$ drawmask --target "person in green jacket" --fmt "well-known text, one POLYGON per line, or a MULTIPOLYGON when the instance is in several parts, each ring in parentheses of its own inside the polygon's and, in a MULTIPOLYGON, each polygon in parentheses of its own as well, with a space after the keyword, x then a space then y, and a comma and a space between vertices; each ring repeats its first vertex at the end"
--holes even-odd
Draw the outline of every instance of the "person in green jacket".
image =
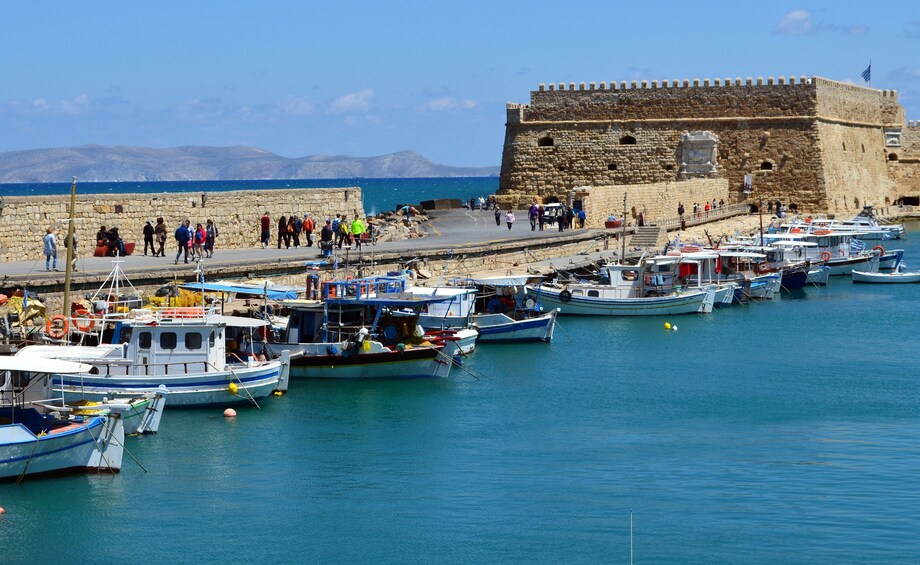
POLYGON ((358 249, 360 249, 362 242, 363 234, 367 231, 366 226, 360 217, 357 215, 351 225, 351 233, 355 243, 358 249))

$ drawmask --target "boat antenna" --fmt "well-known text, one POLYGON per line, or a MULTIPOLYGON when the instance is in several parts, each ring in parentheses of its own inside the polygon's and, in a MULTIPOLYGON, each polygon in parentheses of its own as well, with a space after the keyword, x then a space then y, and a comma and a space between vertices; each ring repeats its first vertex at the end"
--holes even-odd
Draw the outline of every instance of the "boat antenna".
POLYGON ((72 183, 67 231, 66 241, 67 252, 62 313, 68 319, 70 315, 70 291, 72 272, 72 263, 74 256, 74 247, 73 243, 75 211, 76 177, 72 176, 72 183))
POLYGON ((623 219, 621 229, 621 251, 620 256, 618 259, 618 263, 623 264, 625 256, 625 252, 626 242, 625 244, 627 217, 627 194, 624 189, 623 202, 623 219))

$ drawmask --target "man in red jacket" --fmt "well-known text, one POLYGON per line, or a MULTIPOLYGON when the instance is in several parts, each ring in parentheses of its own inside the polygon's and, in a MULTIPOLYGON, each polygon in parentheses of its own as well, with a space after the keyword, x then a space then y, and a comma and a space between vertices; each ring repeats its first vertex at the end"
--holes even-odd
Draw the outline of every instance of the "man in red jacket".
POLYGON ((261 244, 263 248, 266 248, 268 244, 270 236, 270 232, 271 222, 268 211, 265 211, 264 215, 261 218, 261 235, 260 233, 261 244))

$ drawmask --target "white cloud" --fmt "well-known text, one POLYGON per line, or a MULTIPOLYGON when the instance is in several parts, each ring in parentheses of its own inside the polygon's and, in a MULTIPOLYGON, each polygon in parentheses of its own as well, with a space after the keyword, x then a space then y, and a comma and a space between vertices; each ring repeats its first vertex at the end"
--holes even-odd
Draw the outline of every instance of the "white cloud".
POLYGON ((469 99, 456 99, 450 96, 444 96, 432 100, 428 102, 427 107, 428 111, 437 112, 458 109, 471 109, 477 107, 477 101, 469 99))
POLYGON ((333 101, 330 107, 330 112, 335 114, 348 113, 361 113, 370 111, 371 102, 374 96, 374 91, 371 89, 364 89, 360 91, 342 96, 333 101))
POLYGON ((308 100, 302 97, 288 96, 280 102, 279 107, 283 113, 293 115, 305 115, 311 113, 314 109, 314 105, 308 100))
POLYGON ((44 110, 48 108, 48 104, 46 100, 42 97, 35 99, 32 103, 33 107, 38 110, 44 110))
POLYGON ((781 35, 807 35, 815 32, 815 28, 811 20, 811 13, 806 10, 793 10, 782 17, 775 27, 774 32, 781 35))

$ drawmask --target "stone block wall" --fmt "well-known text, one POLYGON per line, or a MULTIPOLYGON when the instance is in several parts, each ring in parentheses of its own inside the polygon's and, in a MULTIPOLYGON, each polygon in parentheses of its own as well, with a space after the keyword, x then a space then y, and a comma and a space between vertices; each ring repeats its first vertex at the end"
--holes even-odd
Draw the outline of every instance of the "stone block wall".
MULTIPOLYGON (((148 219, 155 226, 157 217, 163 217, 168 227, 167 249, 176 250, 172 234, 182 220, 189 219, 193 225, 212 219, 218 227, 217 249, 250 247, 258 245, 261 215, 267 210, 272 220, 272 242, 276 238, 277 222, 281 215, 309 213, 322 218, 345 212, 352 218, 357 212, 364 216, 362 192, 358 186, 342 188, 263 190, 197 193, 131 194, 127 195, 78 194, 76 198, 76 232, 79 256, 92 253, 96 233, 102 224, 109 228, 117 226, 123 239, 138 243, 135 253, 143 253, 143 227, 148 219)), ((65 252, 62 242, 65 237, 70 198, 68 194, 58 196, 6 197, 0 216, 0 261, 38 260, 42 258, 42 239, 50 225, 58 230, 59 259, 65 252)))
POLYGON ((653 223, 660 218, 676 218, 679 204, 683 203, 687 215, 691 214, 693 204, 723 200, 728 204, 729 190, 727 179, 716 179, 700 178, 681 181, 672 181, 627 185, 594 186, 573 191, 568 199, 570 204, 575 200, 581 200, 586 214, 586 227, 603 228, 607 217, 612 213, 621 219, 623 214, 623 199, 625 194, 627 198, 627 211, 628 221, 634 224, 639 212, 644 213, 646 223, 653 223))
POLYGON ((896 180, 888 176, 883 128, 904 126, 904 113, 895 92, 872 89, 814 77, 769 77, 637 82, 543 85, 531 94, 530 105, 508 104, 499 195, 502 204, 525 205, 532 199, 560 199, 568 191, 590 186, 672 182, 681 179, 681 133, 691 131, 708 131, 719 137, 717 170, 707 176, 726 178, 731 202, 741 201, 744 176, 753 177, 753 199, 780 200, 810 211, 849 210, 855 205, 854 191, 861 192, 860 203, 882 204, 898 191, 896 180))

